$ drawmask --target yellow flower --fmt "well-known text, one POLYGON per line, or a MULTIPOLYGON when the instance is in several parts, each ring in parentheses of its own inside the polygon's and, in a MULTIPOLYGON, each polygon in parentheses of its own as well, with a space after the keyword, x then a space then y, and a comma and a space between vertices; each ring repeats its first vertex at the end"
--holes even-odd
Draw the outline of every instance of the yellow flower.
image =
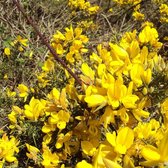
POLYGON ((46 72, 50 72, 54 70, 54 63, 51 59, 47 59, 44 63, 43 67, 42 65, 42 70, 46 72))
POLYGON ((161 105, 161 110, 162 114, 164 114, 168 120, 168 99, 167 97, 161 105))
POLYGON ((4 134, 0 140, 0 157, 1 159, 5 159, 5 161, 9 162, 13 162, 17 161, 17 159, 14 155, 19 152, 19 150, 17 146, 19 143, 16 139, 15 137, 11 137, 11 138, 10 140, 6 134, 4 134))
MULTIPOLYGON (((110 167, 110 168, 112 167, 119 166, 118 162, 117 164, 117 159, 118 159, 120 158, 116 156, 118 155, 114 152, 114 148, 113 147, 106 144, 100 144, 98 149, 94 156, 93 157, 93 167, 96 168, 103 168, 108 167, 106 168, 110 167)), ((120 168, 121 167, 117 167, 115 168, 120 168)))
POLYGON ((164 14, 168 16, 168 5, 166 4, 161 4, 160 8, 159 6, 160 12, 162 14, 164 14))
POLYGON ((118 78, 115 82, 110 84, 107 92, 108 100, 108 104, 112 106, 114 108, 115 108, 119 107, 121 100, 121 99, 123 95, 126 91, 127 89, 125 85, 123 85, 123 80, 120 78, 118 78))
POLYGON ((147 161, 141 162, 141 165, 148 166, 157 166, 159 164, 163 164, 168 162, 168 142, 167 144, 168 140, 168 130, 164 135, 163 140, 162 138, 157 148, 151 145, 146 145, 143 149, 142 147, 141 154, 145 159, 147 161))
POLYGON ((135 84, 138 88, 139 87, 142 86, 143 82, 141 77, 144 71, 142 64, 133 64, 133 65, 130 72, 130 76, 132 80, 135 84))
POLYGON ((18 88, 19 92, 19 96, 24 98, 24 101, 26 101, 28 94, 29 89, 28 88, 27 86, 23 84, 19 84, 17 88, 18 88))
POLYGON ((135 19, 136 20, 144 20, 144 16, 145 18, 144 14, 141 13, 137 11, 135 11, 134 13, 133 11, 133 16, 135 19))
POLYGON ((6 92, 8 97, 15 97, 16 96, 16 92, 15 91, 11 91, 8 87, 6 90, 6 92))
POLYGON ((121 59, 122 60, 126 60, 124 59, 128 58, 129 55, 128 54, 126 50, 125 50, 121 47, 115 44, 109 43, 110 46, 112 50, 112 54, 117 58, 121 59))
POLYGON ((87 96, 85 98, 85 102, 87 102, 89 107, 96 107, 101 105, 104 106, 107 104, 107 98, 101 95, 97 95, 99 94, 95 95, 97 94, 93 95, 87 96))
POLYGON ((94 14, 98 12, 99 8, 99 6, 92 6, 87 9, 89 13, 90 14, 94 14))
POLYGON ((65 37, 67 41, 72 41, 74 38, 74 32, 72 26, 72 24, 69 29, 68 27, 64 29, 66 30, 65 37))
POLYGON ((133 130, 128 127, 124 127, 120 129, 117 136, 115 133, 116 132, 110 133, 106 133, 106 138, 109 143, 114 147, 115 147, 115 151, 118 153, 123 154, 125 154, 129 148, 130 148, 134 141, 134 134, 133 130))
MULTIPOLYGON (((57 125, 55 124, 49 124, 46 122, 44 122, 44 124, 42 128, 42 132, 47 134, 51 134, 49 133, 56 130, 55 129, 57 128, 57 125)), ((47 144, 46 142, 49 142, 50 138, 51 137, 45 137, 49 139, 45 139, 47 140, 44 142, 47 144)))
POLYGON ((24 46, 27 47, 28 46, 27 41, 28 43, 28 39, 23 39, 20 35, 16 37, 18 38, 15 40, 24 46))
POLYGON ((8 118, 12 124, 17 124, 17 119, 18 115, 19 117, 23 114, 23 110, 17 106, 13 106, 12 109, 12 111, 9 115, 8 113, 8 118))
POLYGON ((156 29, 154 28, 149 27, 151 26, 148 26, 144 27, 144 28, 139 34, 139 41, 143 44, 150 43, 150 45, 155 46, 153 47, 160 45, 160 43, 158 41, 158 33, 156 29))
POLYGON ((105 158, 103 158, 103 161, 106 167, 109 168, 122 168, 119 164, 109 159, 105 158))
POLYGON ((63 110, 61 110, 57 113, 58 112, 52 112, 50 117, 48 119, 49 124, 53 125, 54 124, 58 125, 57 126, 60 130, 65 129, 67 121, 68 123, 70 118, 70 113, 63 110))
POLYGON ((3 79, 7 80, 8 78, 8 74, 5 74, 3 78, 3 79))
POLYGON ((84 160, 80 161, 82 162, 78 162, 75 168, 93 168, 93 166, 89 163, 84 160))
POLYGON ((19 46, 18 49, 20 52, 23 52, 24 50, 22 46, 19 46))
MULTIPOLYGON (((81 69, 83 74, 88 78, 89 78, 92 83, 94 82, 94 80, 95 72, 89 67, 87 63, 83 63, 81 69)), ((84 75, 81 75, 81 79, 83 76, 84 75)))
POLYGON ((49 79, 48 81, 47 76, 48 72, 44 72, 40 73, 38 76, 37 74, 38 83, 39 81, 39 86, 43 88, 47 86, 49 82, 49 79))
MULTIPOLYGON (((52 90, 47 96, 50 102, 48 102, 48 107, 52 106, 50 107, 53 109, 54 106, 56 108, 54 109, 61 108, 65 110, 67 109, 68 105, 68 101, 66 97, 66 90, 64 87, 61 92, 61 93, 57 90, 59 89, 53 88, 52 90)), ((50 110, 52 111, 54 110, 50 110)))
POLYGON ((9 49, 8 47, 4 49, 4 53, 6 56, 10 56, 11 54, 10 47, 9 49))
POLYGON ((81 146, 82 150, 85 154, 89 156, 93 156, 96 151, 96 148, 91 142, 87 141, 81 141, 81 146))
POLYGON ((133 83, 130 83, 129 87, 127 88, 124 84, 123 86, 123 81, 122 77, 119 77, 115 82, 110 85, 107 92, 108 100, 108 104, 112 106, 114 109, 119 107, 121 102, 126 108, 134 108, 136 107, 135 102, 139 99, 138 96, 132 94, 132 87, 133 83))
POLYGON ((24 113, 27 118, 34 121, 37 121, 40 116, 41 118, 44 114, 44 113, 46 102, 45 100, 40 100, 36 99, 33 97, 32 97, 29 103, 29 105, 26 104, 24 107, 25 107, 24 113))
POLYGON ((62 133, 58 135, 57 141, 55 145, 56 148, 58 149, 62 148, 63 144, 68 141, 69 141, 72 135, 72 131, 69 132, 64 135, 63 133, 62 133))
POLYGON ((137 120, 140 121, 141 121, 141 118, 148 118, 150 114, 148 111, 142 110, 149 105, 146 103, 148 103, 148 99, 149 98, 145 97, 141 99, 140 102, 137 103, 137 107, 136 108, 132 110, 132 113, 137 120))
POLYGON ((45 144, 43 144, 43 152, 42 156, 43 160, 41 163, 44 167, 45 168, 53 168, 58 166, 59 162, 59 157, 56 153, 52 153, 48 146, 45 144))
POLYGON ((115 123, 114 114, 115 113, 110 106, 107 106, 105 109, 105 111, 103 115, 102 114, 100 122, 104 124, 103 126, 104 126, 106 130, 107 128, 107 126, 111 123, 115 123))
POLYGON ((53 35, 53 41, 57 42, 56 43, 60 42, 60 40, 65 40, 66 39, 64 35, 59 31, 57 30, 56 34, 53 35))
POLYGON ((30 159, 34 160, 36 164, 38 161, 38 153, 41 151, 39 149, 35 147, 30 145, 27 143, 26 142, 27 151, 28 149, 29 153, 26 153, 26 156, 30 159))
POLYGON ((140 139, 142 139, 150 141, 152 144, 152 142, 156 142, 160 141, 163 137, 162 129, 160 129, 160 125, 159 121, 154 120, 156 119, 151 119, 148 123, 140 122, 138 124, 134 129, 135 136, 140 139))

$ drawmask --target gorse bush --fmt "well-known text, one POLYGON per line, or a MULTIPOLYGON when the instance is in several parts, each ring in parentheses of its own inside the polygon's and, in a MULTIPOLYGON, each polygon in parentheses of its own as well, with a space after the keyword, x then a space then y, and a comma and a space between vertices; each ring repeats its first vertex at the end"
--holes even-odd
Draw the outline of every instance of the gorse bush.
POLYGON ((1 79, 6 82, 1 84, 5 92, 1 98, 11 110, 7 115, 8 120, 0 130, 0 167, 22 167, 67 168, 71 167, 82 168, 129 168, 166 167, 168 162, 168 84, 168 68, 166 63, 167 55, 167 38, 165 28, 168 23, 168 5, 163 1, 155 1, 131 0, 125 1, 119 0, 95 2, 82 0, 69 0, 67 3, 67 11, 74 19, 70 24, 61 29, 57 30, 50 39, 50 44, 59 58, 64 61, 81 82, 81 85, 69 74, 67 69, 63 67, 55 61, 55 57, 49 51, 45 56, 44 60, 39 61, 32 49, 30 43, 27 38, 19 36, 10 39, 7 43, 3 44, 3 52, 1 58, 1 79), (107 42, 98 37, 103 35, 103 28, 109 33, 107 42), (157 16, 148 16, 151 11, 157 12, 157 16), (146 6, 150 6, 149 13, 146 6), (9 65, 11 69, 7 68, 9 65))

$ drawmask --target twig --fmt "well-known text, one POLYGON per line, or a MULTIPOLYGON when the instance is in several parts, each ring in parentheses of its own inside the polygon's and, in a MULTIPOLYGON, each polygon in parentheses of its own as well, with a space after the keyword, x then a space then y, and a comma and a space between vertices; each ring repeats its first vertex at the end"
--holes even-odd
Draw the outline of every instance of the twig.
POLYGON ((18 9, 23 15, 31 26, 32 26, 42 42, 49 50, 54 57, 56 61, 60 63, 69 73, 76 81, 78 84, 82 85, 82 82, 75 73, 72 72, 72 71, 61 58, 59 58, 57 54, 56 54, 54 50, 48 42, 47 38, 40 32, 37 26, 32 19, 31 17, 31 20, 24 11, 24 10, 20 4, 18 0, 13 0, 14 4, 16 5, 18 9))

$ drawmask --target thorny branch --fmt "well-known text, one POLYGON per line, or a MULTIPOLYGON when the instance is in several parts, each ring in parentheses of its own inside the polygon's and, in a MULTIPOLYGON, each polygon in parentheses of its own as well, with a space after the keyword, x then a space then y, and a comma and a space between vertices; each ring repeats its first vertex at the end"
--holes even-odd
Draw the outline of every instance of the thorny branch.
POLYGON ((56 61, 60 63, 69 73, 76 81, 78 84, 82 85, 82 82, 74 72, 72 72, 72 71, 61 58, 60 59, 54 50, 48 42, 47 38, 40 32, 37 26, 34 22, 32 18, 28 17, 23 8, 18 0, 13 0, 13 2, 17 7, 17 9, 21 12, 28 22, 34 29, 37 34, 40 38, 40 39, 42 42, 49 50, 54 57, 56 61))

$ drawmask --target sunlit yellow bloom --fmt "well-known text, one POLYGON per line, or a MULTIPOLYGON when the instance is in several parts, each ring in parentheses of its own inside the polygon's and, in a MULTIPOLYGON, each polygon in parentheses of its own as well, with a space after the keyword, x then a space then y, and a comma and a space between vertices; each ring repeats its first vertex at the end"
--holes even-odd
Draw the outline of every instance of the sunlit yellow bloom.
MULTIPOLYGON (((47 145, 49 144, 52 139, 52 133, 45 132, 43 127, 42 130, 44 133, 48 133, 43 137, 43 143, 47 145)), ((50 131, 49 130, 49 132, 50 132, 50 131)))
POLYGON ((147 145, 143 148, 142 149, 141 154, 145 159, 147 161, 141 162, 142 165, 149 166, 154 166, 159 164, 163 164, 168 162, 168 142, 167 144, 168 140, 168 130, 164 135, 163 140, 162 138, 157 148, 151 145, 147 145))
POLYGON ((148 26, 144 27, 144 29, 140 32, 139 37, 139 41, 144 44, 150 43, 150 45, 154 46, 154 47, 158 45, 159 45, 158 38, 158 33, 156 29, 154 28, 149 27, 151 26, 148 26))
POLYGON ((163 113, 166 117, 167 119, 168 117, 168 99, 167 97, 161 105, 161 109, 162 115, 163 113))
POLYGON ((27 47, 28 46, 27 41, 28 43, 28 39, 23 39, 20 35, 16 37, 18 38, 16 39, 17 41, 18 42, 24 46, 27 47))
POLYGON ((26 101, 27 97, 29 93, 28 94, 29 90, 27 86, 23 84, 19 84, 17 88, 18 88, 19 92, 19 96, 24 98, 24 101, 26 101))
POLYGON ((95 72, 89 67, 87 63, 83 63, 81 68, 82 72, 84 75, 80 75, 81 80, 85 83, 83 84, 92 85, 90 84, 94 83, 94 78, 95 72))
POLYGON ((66 27, 65 30, 66 30, 65 37, 67 41, 72 41, 74 38, 74 34, 73 29, 71 24, 70 28, 66 27))
POLYGON ((94 63, 98 63, 98 64, 102 63, 102 59, 95 53, 93 52, 90 56, 90 60, 94 62, 94 63))
POLYGON ((36 99, 33 97, 32 97, 29 103, 29 105, 27 104, 23 107, 25 108, 24 112, 25 116, 29 119, 35 121, 37 121, 40 116, 41 118, 44 114, 44 113, 46 102, 45 100, 40 100, 36 99))
POLYGON ((143 83, 141 77, 144 71, 143 66, 140 64, 134 64, 131 69, 130 74, 130 76, 132 80, 137 86, 138 87, 142 86, 143 83))
POLYGON ((136 107, 135 102, 139 99, 138 96, 132 94, 132 89, 131 85, 133 84, 131 82, 129 86, 131 86, 127 88, 124 84, 123 86, 123 80, 120 78, 118 78, 115 82, 110 85, 107 92, 108 100, 108 104, 112 106, 114 108, 115 108, 119 107, 122 102, 123 104, 126 108, 134 108, 136 107))
POLYGON ((125 85, 123 85, 123 81, 121 79, 117 79, 115 82, 110 84, 107 92, 108 100, 108 104, 112 106, 114 108, 120 107, 118 106, 120 105, 122 96, 124 95, 127 89, 125 85))
POLYGON ((59 40, 65 40, 66 39, 64 35, 59 31, 57 29, 57 31, 53 36, 53 40, 57 43, 61 41, 59 40))
POLYGON ((12 109, 12 111, 9 115, 8 113, 8 118, 12 124, 16 124, 17 122, 17 116, 21 116, 23 114, 23 110, 17 106, 13 106, 12 109))
POLYGON ((151 143, 154 142, 158 142, 161 138, 162 140, 163 136, 162 129, 159 128, 161 127, 159 121, 157 121, 154 119, 153 119, 151 120, 147 123, 139 122, 137 126, 134 129, 135 136, 140 139, 147 140, 151 142, 151 143))
POLYGON ((47 59, 44 63, 43 67, 42 65, 42 70, 46 72, 50 72, 54 70, 54 63, 51 59, 47 59))
POLYGON ((162 14, 164 14, 168 16, 168 5, 166 4, 161 4, 160 8, 159 6, 160 12, 162 14))
POLYGON ((87 102, 89 107, 96 107, 102 105, 104 105, 104 107, 107 103, 107 98, 101 95, 95 95, 97 94, 93 95, 92 95, 85 97, 85 102, 87 102))
POLYGON ((127 49, 127 50, 129 54, 129 56, 132 60, 133 63, 134 60, 133 59, 137 57, 137 55, 138 57, 140 53, 140 49, 139 44, 137 40, 133 40, 130 44, 128 48, 127 49))
POLYGON ((123 127, 125 128, 121 128, 118 133, 118 134, 117 136, 115 132, 111 133, 106 133, 106 138, 109 143, 114 147, 115 147, 115 151, 121 154, 125 154, 129 148, 130 148, 133 143, 134 139, 134 134, 133 130, 127 127, 123 127))
POLYGON ((147 21, 142 23, 142 28, 147 27, 145 26, 153 27, 155 25, 151 22, 147 21))
POLYGON ((89 163, 84 160, 80 161, 82 162, 78 162, 75 168, 93 168, 93 166, 89 163))
POLYGON ((100 144, 98 149, 94 156, 93 157, 93 164, 94 168, 104 168, 109 166, 108 161, 106 162, 107 161, 103 159, 110 159, 110 162, 111 160, 113 165, 112 168, 115 164, 115 166, 118 165, 116 159, 117 161, 117 153, 114 152, 114 148, 108 145, 104 144, 100 144))
POLYGON ((4 49, 4 53, 6 56, 10 56, 11 54, 10 47, 9 49, 8 47, 4 49))
POLYGON ((122 60, 125 60, 128 56, 127 50, 126 52, 122 47, 121 47, 115 44, 109 43, 110 46, 112 50, 112 54, 116 56, 118 58, 122 60))
POLYGON ((9 162, 13 162, 17 161, 17 159, 14 155, 19 152, 19 150, 17 146, 19 143, 16 139, 15 137, 11 137, 10 140, 6 134, 4 134, 0 140, 0 157, 1 159, 5 159, 5 161, 9 162))
MULTIPOLYGON (((42 128, 42 132, 48 134, 50 134, 50 132, 56 131, 54 130, 58 127, 57 126, 56 124, 49 124, 46 122, 44 122, 44 124, 42 128)), ((47 145, 46 141, 47 142, 49 143, 49 137, 46 137, 44 138, 48 138, 45 142, 47 145)))
POLYGON ((70 113, 62 110, 61 109, 58 113, 56 112, 52 112, 51 115, 48 120, 49 124, 56 124, 57 126, 60 130, 65 129, 67 121, 68 123, 70 118, 70 113))
POLYGON ((59 157, 56 153, 52 153, 48 146, 44 144, 43 145, 43 149, 42 147, 43 151, 43 152, 42 156, 43 160, 41 163, 44 167, 44 168, 48 168, 57 167, 59 163, 59 157))

